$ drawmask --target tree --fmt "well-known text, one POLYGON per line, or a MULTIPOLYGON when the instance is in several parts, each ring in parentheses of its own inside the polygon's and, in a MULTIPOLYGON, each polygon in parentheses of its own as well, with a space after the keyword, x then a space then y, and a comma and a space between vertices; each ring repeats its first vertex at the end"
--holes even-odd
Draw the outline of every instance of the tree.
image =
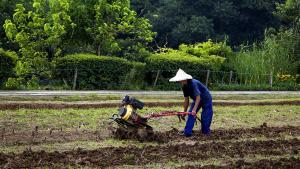
MULTIPOLYGON (((87 25, 85 29, 90 38, 93 39, 93 43, 96 47, 96 51, 97 55, 116 55, 124 57, 131 55, 129 54, 138 53, 145 48, 148 43, 152 41, 153 37, 156 34, 151 31, 151 25, 147 19, 141 18, 137 16, 136 12, 130 9, 129 0, 113 0, 111 1, 103 0, 98 2, 94 6, 94 15, 92 19, 93 23, 87 25)), ((139 59, 133 58, 129 58, 132 60, 137 60, 139 59)))
POLYGON ((212 37, 213 33, 214 33, 212 20, 208 19, 204 16, 192 16, 189 20, 183 19, 181 21, 172 31, 171 34, 178 44, 178 42, 189 43, 189 44, 194 43, 200 41, 204 41, 209 38, 212 37))
POLYGON ((283 0, 271 0, 267 1, 263 0, 257 0, 253 1, 245 0, 216 0, 212 1, 204 0, 146 0, 144 1, 132 0, 133 7, 138 13, 138 15, 144 16, 150 20, 153 26, 153 30, 158 33, 157 37, 155 39, 158 45, 162 46, 166 44, 170 47, 177 47, 182 43, 186 43, 203 42, 210 38, 216 41, 222 41, 228 36, 230 45, 238 45, 245 42, 251 42, 263 40, 264 36, 264 30, 268 27, 278 27, 280 23, 278 19, 271 14, 275 11, 275 2, 280 2, 283 0), (203 31, 205 35, 201 34, 203 31), (191 31, 193 35, 190 35, 191 31))
POLYGON ((300 1, 298 0, 286 0, 286 2, 282 4, 278 3, 276 5, 277 12, 276 10, 275 15, 279 16, 282 20, 288 23, 292 24, 296 26, 297 24, 299 27, 300 23, 300 1))
POLYGON ((32 4, 32 9, 27 11, 23 4, 17 4, 13 15, 13 19, 7 19, 3 26, 8 39, 18 44, 20 48, 21 58, 17 63, 16 69, 18 75, 25 76, 28 74, 35 74, 39 76, 45 76, 49 67, 48 61, 55 57, 57 57, 61 55, 60 45, 62 44, 63 37, 69 29, 74 28, 76 24, 73 24, 69 15, 68 16, 69 6, 69 0, 34 0, 32 4))
POLYGON ((94 53, 95 49, 92 43, 90 35, 86 30, 87 27, 94 24, 94 18, 95 14, 94 5, 100 0, 71 0, 70 2, 70 6, 69 13, 74 24, 75 22, 76 26, 76 27, 70 31, 66 33, 65 37, 69 37, 64 41, 63 48, 63 54, 86 53, 94 53))
POLYGON ((11 19, 14 12, 14 10, 16 3, 21 3, 25 5, 23 6, 28 6, 29 3, 25 0, 0 0, 0 26, 0 47, 4 48, 5 49, 14 50, 18 50, 18 45, 17 45, 13 43, 6 37, 4 29, 2 26, 5 22, 6 19, 11 19))

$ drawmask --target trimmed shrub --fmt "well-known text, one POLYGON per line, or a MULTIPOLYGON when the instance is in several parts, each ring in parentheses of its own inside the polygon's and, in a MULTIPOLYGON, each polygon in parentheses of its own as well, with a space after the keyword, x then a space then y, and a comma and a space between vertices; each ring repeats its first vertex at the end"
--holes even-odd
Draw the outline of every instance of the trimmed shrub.
POLYGON ((126 75, 125 80, 125 84, 127 85, 123 86, 127 89, 132 89, 139 90, 144 89, 146 84, 144 82, 146 81, 144 81, 146 70, 146 64, 144 63, 136 62, 132 62, 133 67, 132 68, 126 75))
POLYGON ((1 47, 0 49, 0 84, 6 80, 10 77, 14 76, 14 68, 16 65, 16 64, 18 57, 16 53, 14 52, 8 51, 4 51, 1 47))
POLYGON ((160 73, 157 85, 161 85, 165 89, 169 89, 165 87, 168 86, 172 89, 177 86, 171 87, 168 79, 175 75, 176 71, 180 68, 190 74, 194 77, 202 81, 205 81, 206 70, 219 70, 226 59, 218 56, 197 57, 182 51, 170 49, 164 49, 160 52, 152 55, 146 59, 147 81, 150 85, 154 83, 158 72, 160 69, 160 73))
POLYGON ((233 54, 233 52, 230 46, 227 46, 226 41, 224 42, 214 43, 210 40, 209 40, 206 42, 198 43, 190 45, 183 44, 179 46, 179 50, 183 51, 192 55, 194 55, 198 57, 201 57, 214 55, 227 58, 233 54))
POLYGON ((171 49, 165 49, 165 51, 158 53, 152 55, 146 59, 147 67, 148 70, 176 70, 179 68, 181 68, 185 70, 218 70, 222 67, 221 66, 225 60, 226 59, 215 55, 204 57, 199 58, 195 56, 189 54, 185 52, 171 49))
POLYGON ((77 68, 77 85, 76 89, 108 89, 112 88, 116 89, 125 84, 125 79, 126 75, 130 73, 133 68, 138 67, 142 65, 137 63, 132 63, 124 59, 115 57, 99 56, 94 55, 90 54, 76 54, 72 55, 68 55, 64 57, 53 60, 55 67, 53 74, 54 79, 59 79, 64 81, 64 83, 71 87, 73 85, 75 74, 77 68))

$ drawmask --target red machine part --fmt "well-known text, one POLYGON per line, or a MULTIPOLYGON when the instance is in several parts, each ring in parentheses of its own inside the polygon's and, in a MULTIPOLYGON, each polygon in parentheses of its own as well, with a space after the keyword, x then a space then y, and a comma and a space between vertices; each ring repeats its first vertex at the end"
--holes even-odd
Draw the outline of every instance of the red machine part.
POLYGON ((147 119, 154 118, 155 118, 167 116, 183 115, 194 115, 196 118, 196 113, 189 112, 185 112, 169 111, 165 111, 158 113, 153 113, 145 116, 143 117, 147 119))

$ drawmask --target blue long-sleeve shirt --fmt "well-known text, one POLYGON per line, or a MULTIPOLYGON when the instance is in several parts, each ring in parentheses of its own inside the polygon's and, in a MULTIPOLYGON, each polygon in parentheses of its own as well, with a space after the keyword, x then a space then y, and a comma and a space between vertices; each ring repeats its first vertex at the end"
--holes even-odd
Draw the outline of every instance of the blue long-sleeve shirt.
POLYGON ((201 101, 200 102, 201 105, 212 102, 212 97, 209 91, 205 85, 204 85, 199 81, 195 79, 188 80, 188 84, 183 87, 182 88, 184 96, 185 97, 189 97, 194 101, 196 100, 196 96, 200 96, 201 101))

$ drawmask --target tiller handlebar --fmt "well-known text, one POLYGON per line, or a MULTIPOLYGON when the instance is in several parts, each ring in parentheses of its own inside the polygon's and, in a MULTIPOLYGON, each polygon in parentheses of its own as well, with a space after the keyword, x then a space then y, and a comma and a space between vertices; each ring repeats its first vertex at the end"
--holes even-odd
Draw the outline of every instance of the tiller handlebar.
POLYGON ((178 116, 187 115, 191 115, 196 116, 196 114, 191 112, 184 112, 168 111, 162 111, 164 112, 156 113, 152 113, 148 115, 144 116, 144 118, 148 119, 152 118, 156 118, 168 116, 173 116, 177 115, 178 116))

